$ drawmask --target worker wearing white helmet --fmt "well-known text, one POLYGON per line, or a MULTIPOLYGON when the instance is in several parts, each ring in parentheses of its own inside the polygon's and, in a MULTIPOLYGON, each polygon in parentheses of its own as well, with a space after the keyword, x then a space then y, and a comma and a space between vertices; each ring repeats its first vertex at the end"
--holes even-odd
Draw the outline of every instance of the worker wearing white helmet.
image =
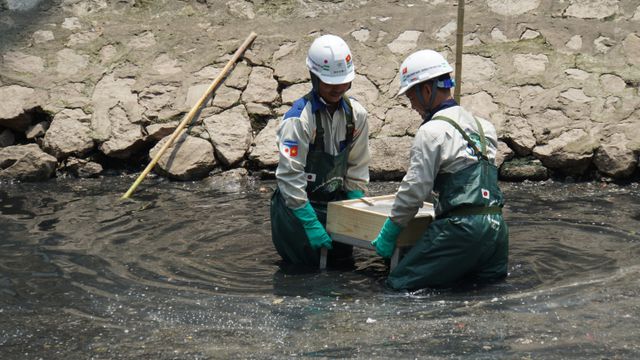
POLYGON ((438 52, 423 49, 410 55, 400 66, 400 89, 398 95, 404 94, 409 98, 412 108, 420 114, 424 121, 416 133, 412 148, 409 168, 399 187, 389 216, 376 239, 372 243, 379 255, 389 259, 394 250, 397 236, 415 215, 423 201, 434 201, 436 218, 389 275, 387 282, 394 289, 412 289, 449 286, 463 280, 492 281, 504 278, 507 274, 508 248, 508 229, 502 216, 503 196, 498 186, 497 169, 494 163, 497 149, 497 137, 495 128, 490 122, 476 117, 456 103, 451 96, 451 88, 455 85, 449 74, 454 70, 438 52))
POLYGON ((327 202, 337 200, 363 197, 369 180, 368 166, 369 162, 367 112, 358 102, 345 96, 355 76, 352 54, 347 44, 338 36, 325 35, 316 39, 309 49, 306 63, 310 72, 312 88, 308 94, 294 102, 292 108, 285 114, 277 131, 277 142, 279 150, 279 163, 276 171, 277 187, 271 199, 271 221, 272 239, 276 249, 286 263, 318 267, 321 247, 329 248, 328 265, 337 265, 352 262, 352 246, 333 242, 325 230, 327 202))

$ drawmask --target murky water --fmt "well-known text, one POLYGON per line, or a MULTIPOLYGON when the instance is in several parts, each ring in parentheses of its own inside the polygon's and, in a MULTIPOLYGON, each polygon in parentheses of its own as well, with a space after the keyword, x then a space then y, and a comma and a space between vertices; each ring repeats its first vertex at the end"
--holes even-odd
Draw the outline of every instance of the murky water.
MULTIPOLYGON (((485 287, 404 293, 391 292, 384 287, 385 265, 377 256, 364 250, 356 252, 356 266, 353 270, 294 274, 281 271, 270 238, 268 204, 273 182, 253 183, 238 191, 207 182, 181 183, 149 179, 129 201, 117 200, 132 182, 133 178, 108 178, 96 180, 61 180, 35 184, 0 184, 0 359, 132 359, 341 358, 606 359, 640 359, 640 275, 640 187, 591 184, 502 184, 508 201, 506 215, 511 232, 510 275, 505 282, 485 287)), ((398 184, 378 183, 372 186, 372 195, 390 194, 398 184)))

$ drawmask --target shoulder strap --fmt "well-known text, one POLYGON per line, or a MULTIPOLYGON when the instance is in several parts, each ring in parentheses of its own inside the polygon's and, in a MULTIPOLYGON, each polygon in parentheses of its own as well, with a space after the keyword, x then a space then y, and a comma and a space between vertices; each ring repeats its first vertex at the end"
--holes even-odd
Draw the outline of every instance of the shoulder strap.
MULTIPOLYGON (((314 150, 317 151, 324 152, 324 130, 322 124, 321 117, 319 111, 315 111, 313 115, 314 116, 314 120, 316 127, 316 133, 313 145, 314 150)), ((312 92, 310 92, 305 95, 305 99, 307 99, 310 103, 312 100, 312 92)))
POLYGON ((319 111, 314 113, 314 117, 316 126, 316 134, 314 142, 315 150, 323 152, 324 150, 324 130, 322 124, 320 112, 319 111))
POLYGON ((431 119, 434 120, 440 120, 445 121, 452 125, 463 137, 472 148, 477 155, 478 153, 478 158, 487 159, 486 150, 486 143, 485 139, 484 132, 478 120, 474 116, 474 119, 479 129, 482 150, 478 149, 474 141, 473 142, 466 133, 456 122, 449 118, 444 116, 437 116, 431 119))
POLYGON ((482 154, 486 159, 487 156, 486 143, 486 139, 483 128, 481 125, 479 120, 474 115, 474 119, 478 128, 480 137, 482 154))
POLYGON ((351 104, 350 99, 345 95, 343 95, 343 100, 347 104, 348 110, 345 114, 346 120, 346 140, 347 146, 353 142, 354 132, 355 127, 354 122, 353 108, 351 104))

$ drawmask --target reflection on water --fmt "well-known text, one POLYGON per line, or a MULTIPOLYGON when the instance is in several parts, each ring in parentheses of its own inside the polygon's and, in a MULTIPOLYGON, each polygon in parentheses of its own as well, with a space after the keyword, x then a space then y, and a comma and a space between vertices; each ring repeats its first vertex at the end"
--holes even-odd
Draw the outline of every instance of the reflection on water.
POLYGON ((31 10, 32 9, 36 7, 42 0, 5 0, 8 10, 21 11, 31 10))
MULTIPOLYGON (((384 288, 386 266, 374 253, 357 249, 354 269, 296 273, 281 269, 270 239, 268 202, 274 182, 253 183, 233 193, 210 182, 184 183, 150 180, 128 201, 117 200, 133 181, 125 177, 94 180, 60 180, 42 184, 0 184, 0 352, 2 359, 135 358, 277 358, 302 357, 353 358, 462 358, 639 358, 638 320, 640 285, 639 243, 640 191, 638 184, 623 187, 597 184, 502 184, 508 203, 505 213, 511 234, 510 275, 507 281, 485 287, 396 293, 384 288)), ((392 193, 398 184, 377 182, 371 188, 373 196, 392 193)))

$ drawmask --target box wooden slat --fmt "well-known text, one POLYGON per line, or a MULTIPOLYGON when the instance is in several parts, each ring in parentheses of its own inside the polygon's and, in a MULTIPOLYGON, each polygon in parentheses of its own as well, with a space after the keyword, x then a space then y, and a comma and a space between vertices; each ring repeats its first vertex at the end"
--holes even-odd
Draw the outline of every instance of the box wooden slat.
MULTIPOLYGON (((328 206, 327 215, 327 232, 332 233, 339 234, 362 240, 371 241, 375 239, 387 218, 390 210, 390 205, 387 210, 375 205, 377 203, 391 204, 396 195, 383 195, 385 196, 369 197, 365 199, 373 202, 374 206, 369 206, 359 199, 330 202, 328 206)), ((397 240, 397 247, 409 246, 415 243, 423 234, 433 218, 433 205, 425 202, 423 208, 401 233, 397 240)))

